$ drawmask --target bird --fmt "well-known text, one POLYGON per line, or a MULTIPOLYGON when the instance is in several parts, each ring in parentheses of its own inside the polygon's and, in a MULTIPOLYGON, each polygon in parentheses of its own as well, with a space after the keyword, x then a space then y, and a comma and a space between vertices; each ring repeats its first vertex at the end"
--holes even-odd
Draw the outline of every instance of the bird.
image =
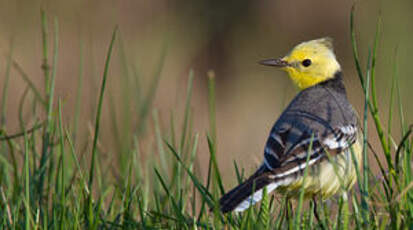
POLYGON ((296 45, 285 57, 268 59, 258 62, 266 66, 277 67, 286 72, 298 89, 298 93, 281 114, 271 129, 265 145, 263 162, 259 168, 246 180, 222 196, 219 201, 219 206, 222 213, 244 211, 262 199, 264 191, 268 194, 275 191, 288 197, 298 199, 301 189, 306 199, 318 196, 325 200, 341 192, 344 196, 357 180, 357 171, 361 167, 362 157, 362 134, 357 113, 349 101, 347 95, 343 80, 343 72, 333 50, 333 41, 329 36, 303 42, 296 45), (309 171, 304 175, 306 167, 309 171))

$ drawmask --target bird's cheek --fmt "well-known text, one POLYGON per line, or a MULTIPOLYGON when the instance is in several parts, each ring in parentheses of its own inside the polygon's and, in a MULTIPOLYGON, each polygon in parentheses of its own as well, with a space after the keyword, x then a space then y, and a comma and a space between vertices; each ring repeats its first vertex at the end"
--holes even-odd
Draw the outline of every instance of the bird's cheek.
POLYGON ((287 70, 286 70, 290 78, 297 84, 299 84, 299 82, 301 78, 301 72, 298 70, 294 68, 288 67, 287 70))
POLYGON ((295 68, 296 67, 290 66, 286 66, 288 67, 283 67, 282 69, 290 74, 296 74, 300 71, 295 68))
POLYGON ((283 67, 280 69, 286 72, 289 73, 293 70, 291 70, 291 67, 290 67, 286 66, 288 67, 283 67))
POLYGON ((295 72, 294 68, 290 67, 283 67, 282 70, 286 72, 291 76, 295 75, 296 71, 295 72))

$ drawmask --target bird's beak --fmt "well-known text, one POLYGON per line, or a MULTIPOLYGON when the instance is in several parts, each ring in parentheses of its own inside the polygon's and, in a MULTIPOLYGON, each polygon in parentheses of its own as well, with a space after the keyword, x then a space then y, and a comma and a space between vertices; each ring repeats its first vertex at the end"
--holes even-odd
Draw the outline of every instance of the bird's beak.
POLYGON ((277 58, 279 59, 268 59, 260 61, 259 64, 268 66, 272 66, 281 68, 289 66, 290 64, 286 61, 281 58, 277 58))

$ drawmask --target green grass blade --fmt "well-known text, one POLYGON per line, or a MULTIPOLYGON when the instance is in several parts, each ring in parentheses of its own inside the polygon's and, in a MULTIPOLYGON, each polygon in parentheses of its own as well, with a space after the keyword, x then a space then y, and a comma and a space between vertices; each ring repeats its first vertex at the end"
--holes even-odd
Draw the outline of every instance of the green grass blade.
POLYGON ((37 100, 40 101, 43 106, 46 106, 47 104, 45 100, 33 82, 31 81, 29 76, 28 75, 19 64, 17 61, 13 61, 12 64, 13 67, 19 74, 33 92, 37 100))
POLYGON ((404 135, 403 136, 396 150, 395 157, 395 164, 396 174, 399 174, 400 168, 400 164, 402 151, 400 151, 404 148, 409 148, 407 147, 408 143, 408 139, 410 135, 413 131, 413 123, 408 129, 404 135))
POLYGON ((354 24, 355 5, 356 4, 353 4, 351 10, 350 19, 350 23, 351 41, 353 53, 353 58, 355 62, 356 68, 360 82, 364 90, 365 86, 363 72, 360 64, 358 50, 357 46, 355 29, 354 24))
POLYGON ((233 162, 236 175, 238 184, 241 184, 243 182, 244 178, 244 172, 242 169, 242 173, 239 169, 238 165, 235 160, 233 162))
MULTIPOLYGON (((350 22, 351 40, 353 51, 353 59, 354 59, 358 75, 360 81, 364 92, 366 87, 364 76, 361 69, 360 64, 358 52, 355 32, 354 23, 354 19, 355 5, 353 5, 351 12, 350 18, 350 22)), ((375 123, 376 129, 380 139, 380 142, 384 151, 389 164, 391 164, 391 161, 389 161, 390 155, 390 150, 385 138, 382 126, 377 111, 377 104, 375 107, 369 100, 368 105, 374 121, 375 123)), ((380 32, 380 26, 381 24, 379 19, 376 26, 376 32, 375 39, 373 47, 373 57, 369 56, 368 64, 368 68, 365 72, 370 72, 370 75, 372 70, 374 75, 375 60, 376 58, 376 49, 377 49, 380 32)), ((392 168, 392 164, 388 166, 392 168)), ((374 90, 375 92, 375 87, 374 90)))
POLYGON ((92 150, 91 156, 92 155, 91 159, 89 175, 88 186, 90 193, 88 197, 88 221, 89 227, 93 227, 96 223, 94 214, 92 208, 92 188, 95 169, 95 160, 97 152, 97 142, 99 134, 100 125, 100 121, 103 103, 103 98, 106 86, 106 81, 108 76, 109 66, 110 61, 112 53, 113 45, 115 41, 118 28, 117 26, 113 31, 111 42, 110 42, 106 58, 101 87, 98 101, 98 105, 96 114, 94 134, 92 150))
POLYGON ((367 125, 368 111, 369 95, 371 74, 370 70, 371 64, 370 53, 369 53, 367 73, 366 74, 366 84, 364 89, 365 101, 364 105, 363 122, 363 158, 362 156, 363 162, 363 177, 361 200, 362 209, 363 209, 362 213, 364 222, 363 224, 364 226, 368 226, 369 222, 369 216, 368 214, 369 210, 367 201, 368 197, 368 171, 369 169, 367 151, 367 137, 368 139, 367 132, 368 128, 367 125))
POLYGON ((396 78, 396 87, 398 100, 398 104, 399 116, 400 124, 401 134, 405 133, 406 131, 406 125, 404 116, 404 112, 402 100, 400 87, 400 83, 399 78, 396 78))
POLYGON ((184 118, 181 136, 179 150, 180 153, 182 154, 186 142, 188 129, 190 114, 190 110, 191 104, 190 106, 191 101, 193 84, 194 74, 193 70, 190 70, 189 74, 189 78, 187 88, 187 93, 185 103, 185 107, 184 118))
POLYGON ((181 164, 190 177, 195 186, 201 194, 204 200, 205 201, 206 201, 209 206, 209 207, 213 207, 214 203, 212 198, 212 194, 210 194, 207 188, 203 186, 201 182, 198 179, 184 164, 184 163, 179 155, 172 145, 170 145, 167 141, 166 143, 168 147, 171 151, 180 164, 181 164))
POLYGON ((49 85, 47 85, 48 93, 47 98, 48 102, 47 107, 47 117, 46 126, 48 130, 47 132, 50 133, 52 132, 52 125, 53 119, 52 121, 53 103, 54 97, 55 83, 57 68, 58 58, 59 38, 58 36, 59 32, 58 22, 56 18, 55 17, 54 24, 54 51, 52 69, 51 79, 49 85))
POLYGON ((74 144, 68 131, 67 129, 65 132, 68 144, 69 144, 70 149, 73 160, 76 166, 77 171, 76 171, 73 173, 79 172, 80 179, 81 181, 81 185, 84 186, 86 193, 89 193, 89 189, 87 185, 86 180, 81 168, 80 163, 76 155, 75 148, 74 144))
POLYGON ((49 95, 49 73, 50 67, 48 63, 48 23, 47 16, 44 10, 42 8, 41 13, 41 24, 42 38, 42 42, 43 60, 42 67, 44 74, 44 80, 45 84, 44 84, 46 91, 46 95, 49 95))
POLYGON ((65 160, 64 139, 63 127, 62 114, 62 108, 61 101, 60 99, 58 103, 59 123, 59 138, 60 152, 61 156, 60 158, 61 166, 61 170, 60 174, 61 178, 60 181, 61 185, 60 190, 60 205, 61 209, 60 211, 61 213, 59 223, 60 221, 60 229, 63 230, 65 225, 65 218, 64 220, 65 214, 65 203, 66 199, 65 184, 65 166, 66 162, 65 160))
POLYGON ((25 202, 25 229, 27 230, 31 229, 30 225, 31 215, 31 208, 30 203, 31 205, 30 198, 30 183, 29 154, 29 143, 28 137, 25 131, 24 138, 24 163, 24 167, 25 177, 24 175, 25 181, 25 194, 24 198, 25 202))
POLYGON ((370 69, 369 67, 371 86, 370 84, 371 90, 371 99, 373 106, 374 110, 374 114, 378 114, 378 108, 376 92, 375 70, 376 62, 376 56, 377 52, 378 42, 380 38, 381 26, 381 17, 379 17, 376 24, 376 32, 373 47, 371 60, 370 69))
POLYGON ((210 125, 209 132, 211 136, 211 138, 214 144, 216 144, 217 140, 216 133, 216 114, 215 109, 216 111, 215 100, 215 74, 213 71, 209 71, 208 74, 208 97, 209 119, 210 125))
POLYGON ((169 199, 170 200, 175 213, 174 213, 178 218, 179 219, 185 219, 185 218, 182 214, 182 212, 174 198, 170 192, 165 182, 162 177, 159 173, 159 172, 155 167, 155 173, 167 195, 169 199))
POLYGON ((376 31, 370 65, 368 69, 370 73, 370 77, 371 85, 370 83, 371 90, 371 94, 369 102, 368 102, 370 109, 371 114, 375 123, 377 133, 379 138, 390 168, 393 168, 391 160, 391 156, 389 147, 389 143, 386 140, 380 119, 378 114, 379 108, 377 102, 376 90, 375 73, 376 58, 377 52, 378 42, 380 38, 381 24, 381 17, 379 17, 377 21, 376 27, 376 31))
POLYGON ((97 110, 95 122, 95 126, 93 142, 92 151, 92 157, 90 169, 88 186, 91 190, 91 186, 93 182, 94 169, 95 165, 95 158, 97 150, 97 143, 100 126, 100 122, 101 114, 103 103, 103 99, 106 86, 106 82, 108 75, 110 61, 112 54, 113 45, 116 38, 117 30, 118 32, 118 27, 115 27, 115 28, 112 34, 112 38, 110 43, 109 46, 106 58, 105 64, 102 81, 99 97, 97 110))
POLYGON ((303 183, 302 189, 301 187, 300 192, 298 204, 296 211, 295 225, 295 229, 298 230, 301 224, 302 220, 302 209, 304 197, 304 192, 305 184, 308 173, 309 168, 308 163, 311 155, 314 136, 314 134, 312 134, 311 137, 307 153, 306 161, 306 165, 304 171, 302 185, 303 183))
POLYGON ((225 191, 223 186, 221 173, 220 173, 216 157, 216 152, 215 145, 209 136, 208 134, 207 138, 210 155, 212 164, 214 178, 215 178, 214 182, 218 184, 217 185, 219 189, 221 195, 225 194, 225 191))
POLYGON ((387 142, 390 146, 391 140, 391 135, 393 116, 393 108, 395 84, 396 80, 398 66, 397 65, 397 58, 398 50, 396 47, 395 51, 393 69, 393 73, 391 81, 390 96, 389 100, 388 115, 388 120, 387 124, 388 128, 387 133, 388 137, 387 142))
POLYGON ((158 112, 159 111, 155 110, 153 112, 153 117, 155 133, 157 147, 162 170, 162 176, 163 174, 167 181, 168 179, 169 171, 167 161, 169 162, 169 161, 166 154, 164 149, 163 142, 161 134, 159 122, 158 112))
POLYGON ((258 220, 263 229, 269 229, 270 217, 270 206, 269 202, 270 202, 269 198, 269 194, 267 192, 267 187, 264 187, 263 192, 263 197, 261 203, 260 211, 258 215, 258 220))
MULTIPOLYGON (((193 173, 194 169, 194 163, 196 158, 196 154, 198 149, 198 143, 199 135, 200 134, 196 133, 193 139, 192 148, 190 153, 190 157, 188 169, 193 173)), ((189 188, 190 184, 190 178, 188 177, 187 176, 187 180, 185 184, 185 188, 189 188)))
POLYGON ((3 129, 5 128, 6 120, 7 107, 6 104, 8 97, 8 91, 10 76, 10 72, 12 64, 12 60, 14 48, 14 44, 13 39, 10 43, 10 49, 9 54, 7 59, 7 63, 5 75, 5 79, 3 85, 2 93, 1 108, 0 124, 0 128, 3 129))

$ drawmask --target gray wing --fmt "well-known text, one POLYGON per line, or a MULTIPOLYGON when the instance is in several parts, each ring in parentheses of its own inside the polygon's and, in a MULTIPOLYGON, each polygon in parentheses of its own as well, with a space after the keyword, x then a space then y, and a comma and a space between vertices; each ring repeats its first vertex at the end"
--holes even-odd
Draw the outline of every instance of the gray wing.
POLYGON ((302 169, 307 158, 307 154, 310 153, 309 162, 312 164, 322 159, 327 151, 331 154, 339 153, 350 146, 355 142, 357 133, 357 118, 351 106, 348 102, 344 94, 340 94, 319 87, 300 93, 291 103, 272 128, 264 150, 264 165, 267 170, 274 171, 276 175, 283 176, 288 174, 293 169, 302 169), (310 152, 309 150, 310 144, 312 147, 310 152))

